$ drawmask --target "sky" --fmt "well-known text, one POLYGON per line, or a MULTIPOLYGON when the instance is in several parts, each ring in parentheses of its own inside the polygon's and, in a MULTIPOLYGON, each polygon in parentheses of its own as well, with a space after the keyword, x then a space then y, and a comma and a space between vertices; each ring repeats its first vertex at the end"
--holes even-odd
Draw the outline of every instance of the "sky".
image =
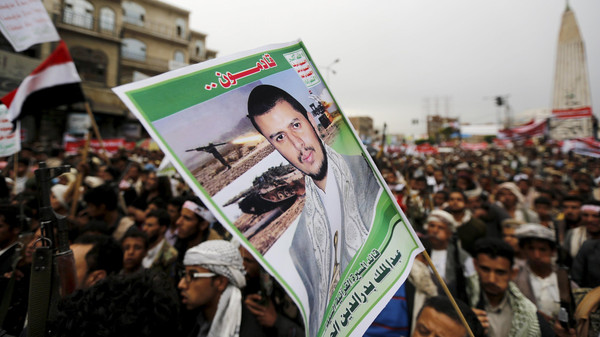
MULTIPOLYGON (((166 0, 172 4, 190 10, 190 28, 207 34, 207 47, 217 51, 220 57, 270 44, 302 39, 342 110, 347 116, 371 116, 378 130, 387 122, 388 132, 418 137, 425 132, 426 116, 437 114, 470 123, 492 123, 498 121, 498 111, 493 98, 500 95, 506 96, 514 114, 519 115, 531 110, 551 107, 556 50, 561 19, 566 6, 565 0, 382 0, 370 2, 350 0, 306 0, 302 1, 274 0, 251 1, 245 0, 206 1, 202 0, 166 0), (412 119, 419 119, 419 124, 411 124, 412 119)), ((600 100, 600 0, 569 0, 585 43, 593 111, 600 100)))

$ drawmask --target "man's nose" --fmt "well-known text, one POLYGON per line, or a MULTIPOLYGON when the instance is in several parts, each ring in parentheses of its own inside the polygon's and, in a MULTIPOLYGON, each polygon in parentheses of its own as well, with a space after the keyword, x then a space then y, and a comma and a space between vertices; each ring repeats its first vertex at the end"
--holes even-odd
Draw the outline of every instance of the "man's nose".
POLYGON ((303 139, 299 136, 293 133, 290 135, 290 139, 294 147, 298 150, 303 150, 304 148, 304 143, 303 139))
POLYGON ((496 273, 492 272, 490 272, 489 277, 489 281, 490 283, 494 283, 495 285, 497 278, 497 277, 496 273))

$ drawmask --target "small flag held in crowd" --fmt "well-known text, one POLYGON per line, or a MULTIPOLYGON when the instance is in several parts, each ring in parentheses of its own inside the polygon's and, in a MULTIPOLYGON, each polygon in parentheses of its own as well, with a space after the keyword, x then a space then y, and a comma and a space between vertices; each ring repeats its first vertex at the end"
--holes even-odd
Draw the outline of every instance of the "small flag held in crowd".
POLYGON ((81 81, 66 45, 64 41, 60 41, 57 47, 47 59, 42 63, 28 76, 23 80, 19 87, 0 99, 8 108, 8 117, 11 122, 22 119, 25 115, 37 113, 41 110, 58 106, 60 105, 81 102, 85 100, 81 87, 81 81))

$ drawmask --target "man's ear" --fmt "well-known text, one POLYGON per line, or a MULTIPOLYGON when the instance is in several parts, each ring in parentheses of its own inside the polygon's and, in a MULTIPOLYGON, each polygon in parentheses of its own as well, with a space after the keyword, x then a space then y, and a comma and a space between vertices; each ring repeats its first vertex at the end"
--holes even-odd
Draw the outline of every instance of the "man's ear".
POLYGON ((223 292, 226 288, 228 285, 229 281, 227 277, 220 275, 219 275, 213 280, 215 280, 214 283, 217 288, 220 291, 218 292, 223 292))
POLYGON ((91 286, 107 277, 107 274, 105 270, 96 270, 90 273, 89 273, 86 279, 85 283, 87 287, 91 286))
POLYGON ((198 227, 200 231, 204 231, 208 229, 210 225, 210 223, 208 221, 204 220, 198 224, 198 227))

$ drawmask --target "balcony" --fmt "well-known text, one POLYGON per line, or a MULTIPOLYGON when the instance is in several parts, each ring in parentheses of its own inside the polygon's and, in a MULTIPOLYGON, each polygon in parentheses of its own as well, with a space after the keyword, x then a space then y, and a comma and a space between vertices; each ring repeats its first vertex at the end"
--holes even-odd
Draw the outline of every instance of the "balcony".
POLYGON ((143 17, 131 17, 123 16, 123 29, 127 29, 139 33, 148 35, 153 37, 157 37, 168 41, 177 43, 187 47, 190 41, 190 34, 188 33, 182 36, 175 25, 166 25, 162 23, 144 19, 143 17))
POLYGON ((76 13, 69 7, 64 7, 64 8, 57 10, 52 13, 53 21, 57 27, 68 29, 95 36, 109 39, 115 41, 119 41, 119 29, 114 20, 100 19, 89 13, 82 14, 76 13))

